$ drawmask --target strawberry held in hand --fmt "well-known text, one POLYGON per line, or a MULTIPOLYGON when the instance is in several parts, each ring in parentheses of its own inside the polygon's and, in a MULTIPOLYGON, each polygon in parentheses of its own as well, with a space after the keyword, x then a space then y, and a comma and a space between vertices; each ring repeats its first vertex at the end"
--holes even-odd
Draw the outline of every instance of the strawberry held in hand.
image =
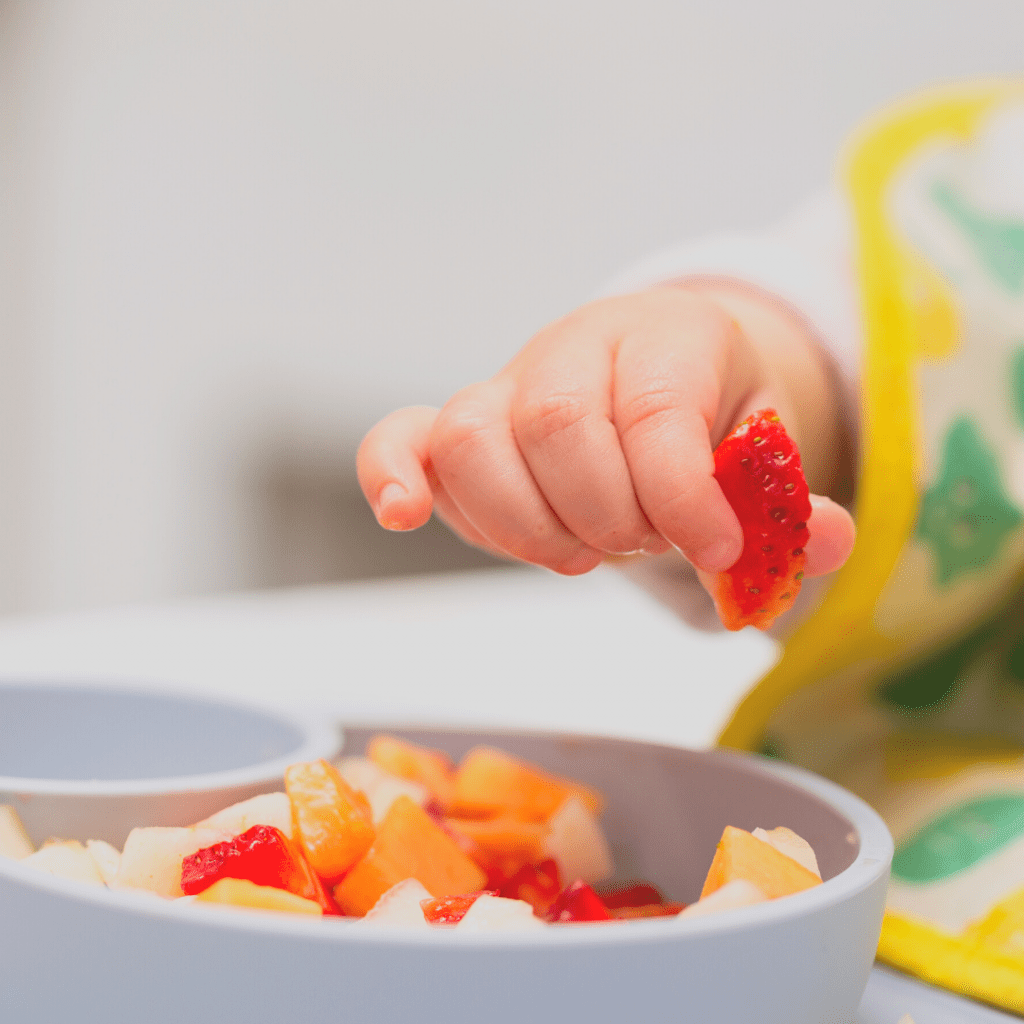
POLYGON ((805 548, 809 536, 807 522, 811 512, 809 490, 803 474, 799 452, 773 409, 765 409, 751 415, 721 442, 714 452, 716 479, 742 526, 744 545, 740 557, 729 569, 713 577, 712 594, 721 620, 728 629, 737 630, 748 624, 766 630, 793 602, 800 589, 806 557, 805 548))

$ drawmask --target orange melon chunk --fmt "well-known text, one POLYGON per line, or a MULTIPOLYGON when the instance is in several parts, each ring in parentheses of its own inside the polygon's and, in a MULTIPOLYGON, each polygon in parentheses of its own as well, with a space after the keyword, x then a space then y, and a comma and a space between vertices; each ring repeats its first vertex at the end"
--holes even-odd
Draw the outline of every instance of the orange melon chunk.
POLYGON ((397 797, 378 827, 376 839, 366 854, 334 889, 334 896, 343 913, 352 916, 364 916, 388 889, 407 878, 416 878, 434 898, 483 890, 487 876, 432 819, 409 796, 397 797))
POLYGON ((750 882, 770 900, 801 891, 820 884, 821 880, 806 868, 749 832, 727 825, 718 845, 701 894, 702 898, 714 892, 729 882, 740 879, 750 882))
POLYGON ((333 765, 322 759, 317 761, 293 764, 285 772, 285 785, 292 811, 294 837, 301 845, 311 866, 318 875, 327 880, 337 879, 365 854, 373 842, 375 834, 369 805, 361 793, 352 789, 333 765))
POLYGON ((494 748, 479 747, 470 751, 462 761, 455 775, 455 805, 452 813, 467 817, 484 817, 505 814, 528 820, 548 820, 569 795, 575 795, 595 815, 600 814, 604 801, 600 793, 579 783, 553 775, 494 748))
POLYGON ((247 879, 221 878, 195 897, 195 902, 209 903, 264 910, 320 916, 323 912, 321 907, 317 902, 307 899, 285 890, 256 884, 247 879))
POLYGON ((503 815, 495 818, 485 819, 449 819, 445 822, 450 828, 473 839, 487 854, 518 859, 524 862, 535 862, 545 859, 544 842, 548 832, 547 827, 541 822, 525 820, 507 815, 503 815))
POLYGON ((415 745, 388 735, 379 735, 370 740, 366 752, 367 757, 385 771, 400 778, 416 782, 426 787, 433 798, 445 808, 453 801, 454 781, 454 768, 447 754, 415 745))

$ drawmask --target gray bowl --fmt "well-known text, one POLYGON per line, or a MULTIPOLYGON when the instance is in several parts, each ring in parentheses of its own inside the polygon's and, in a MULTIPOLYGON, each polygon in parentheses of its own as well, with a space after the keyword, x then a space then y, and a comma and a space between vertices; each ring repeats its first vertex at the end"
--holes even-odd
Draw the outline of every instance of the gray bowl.
POLYGON ((0 802, 14 805, 36 845, 50 837, 104 839, 120 847, 131 828, 140 825, 189 825, 236 801, 281 787, 284 768, 296 761, 335 756, 340 747, 340 735, 333 723, 301 719, 287 714, 180 695, 134 691, 107 686, 28 685, 0 684, 0 802))
MULTIPOLYGON (((745 1024, 848 1024, 863 994, 878 939, 892 849, 891 837, 879 817, 857 797, 808 773, 753 757, 579 736, 401 729, 406 737, 459 755, 475 743, 489 743, 603 789, 609 801, 604 820, 621 879, 640 876, 658 883, 671 899, 695 900, 723 827, 790 826, 809 840, 817 852, 825 884, 784 899, 709 916, 556 927, 525 933, 413 932, 334 919, 304 919, 176 903, 45 876, 17 862, 0 863, 0 986, 11 1020, 177 1023, 226 1021, 378 1024, 570 1022, 745 1024)), ((374 730, 348 727, 345 749, 357 752, 374 730)))

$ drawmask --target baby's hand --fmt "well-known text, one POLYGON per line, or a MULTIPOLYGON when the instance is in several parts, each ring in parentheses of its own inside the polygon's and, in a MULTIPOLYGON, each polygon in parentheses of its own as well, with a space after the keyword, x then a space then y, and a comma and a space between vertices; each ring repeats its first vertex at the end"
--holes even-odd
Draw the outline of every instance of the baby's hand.
MULTIPOLYGON (((587 572, 608 557, 644 552, 655 556, 676 547, 698 568, 712 574, 730 567, 742 551, 741 527, 714 478, 713 446, 755 408, 775 407, 799 446, 811 489, 832 487, 840 471, 842 432, 838 404, 824 360, 798 320, 768 298, 728 283, 666 288, 591 303, 543 330, 493 379, 459 391, 440 411, 418 406, 399 410, 378 423, 362 442, 357 461, 361 486, 381 525, 400 531, 424 525, 433 509, 471 545, 570 575, 587 572)), ((814 497, 805 574, 814 576, 838 568, 852 549, 853 525, 846 511, 826 497, 814 497)))

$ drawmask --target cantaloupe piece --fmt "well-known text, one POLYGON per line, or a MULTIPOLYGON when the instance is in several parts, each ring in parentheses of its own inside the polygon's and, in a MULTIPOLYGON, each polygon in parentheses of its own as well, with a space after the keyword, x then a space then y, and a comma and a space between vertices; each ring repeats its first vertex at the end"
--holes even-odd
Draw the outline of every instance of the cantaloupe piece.
POLYGON ((208 903, 252 909, 320 916, 323 912, 322 907, 316 902, 282 889, 257 884, 246 879, 222 878, 194 897, 195 903, 208 903))
POLYGON ((575 795, 592 814, 599 815, 605 802, 599 792, 574 781, 549 774, 536 766, 519 760, 502 751, 487 747, 477 747, 470 751, 462 761, 455 775, 455 799, 453 813, 462 816, 495 816, 503 813, 529 820, 547 820, 562 804, 569 795, 575 795))
POLYGON ((545 859, 545 840, 549 830, 544 823, 516 818, 506 814, 495 818, 481 819, 456 818, 446 820, 446 824, 453 830, 471 838, 489 858, 507 858, 525 863, 531 863, 545 859))
POLYGON ((418 746, 388 735, 379 735, 370 740, 366 751, 367 757, 385 771, 395 776, 421 784, 440 805, 446 808, 452 803, 454 787, 454 770, 451 760, 445 753, 418 746))
POLYGON ((433 820, 408 796, 400 796, 394 802, 379 827, 373 844, 365 855, 334 889, 334 896, 343 913, 353 916, 364 916, 388 889, 407 878, 418 879, 433 897, 454 895, 483 889, 486 875, 433 820))
POLYGON ((702 898, 737 878, 749 881, 769 899, 787 895, 821 884, 821 879, 791 858, 781 853, 773 846, 755 837, 751 833, 732 826, 727 826, 718 845, 701 894, 702 898))
POLYGON ((751 834, 757 838, 771 845, 780 852, 796 861, 820 878, 821 876, 814 851, 808 842, 791 830, 785 827, 778 827, 771 830, 766 830, 762 828, 755 828, 751 834))
POLYGON ((351 788, 331 763, 321 759, 316 761, 295 763, 287 768, 285 774, 286 790, 291 804, 295 838, 301 845, 312 868, 325 880, 336 880, 363 856, 373 843, 375 835, 370 807, 364 796, 351 788))

